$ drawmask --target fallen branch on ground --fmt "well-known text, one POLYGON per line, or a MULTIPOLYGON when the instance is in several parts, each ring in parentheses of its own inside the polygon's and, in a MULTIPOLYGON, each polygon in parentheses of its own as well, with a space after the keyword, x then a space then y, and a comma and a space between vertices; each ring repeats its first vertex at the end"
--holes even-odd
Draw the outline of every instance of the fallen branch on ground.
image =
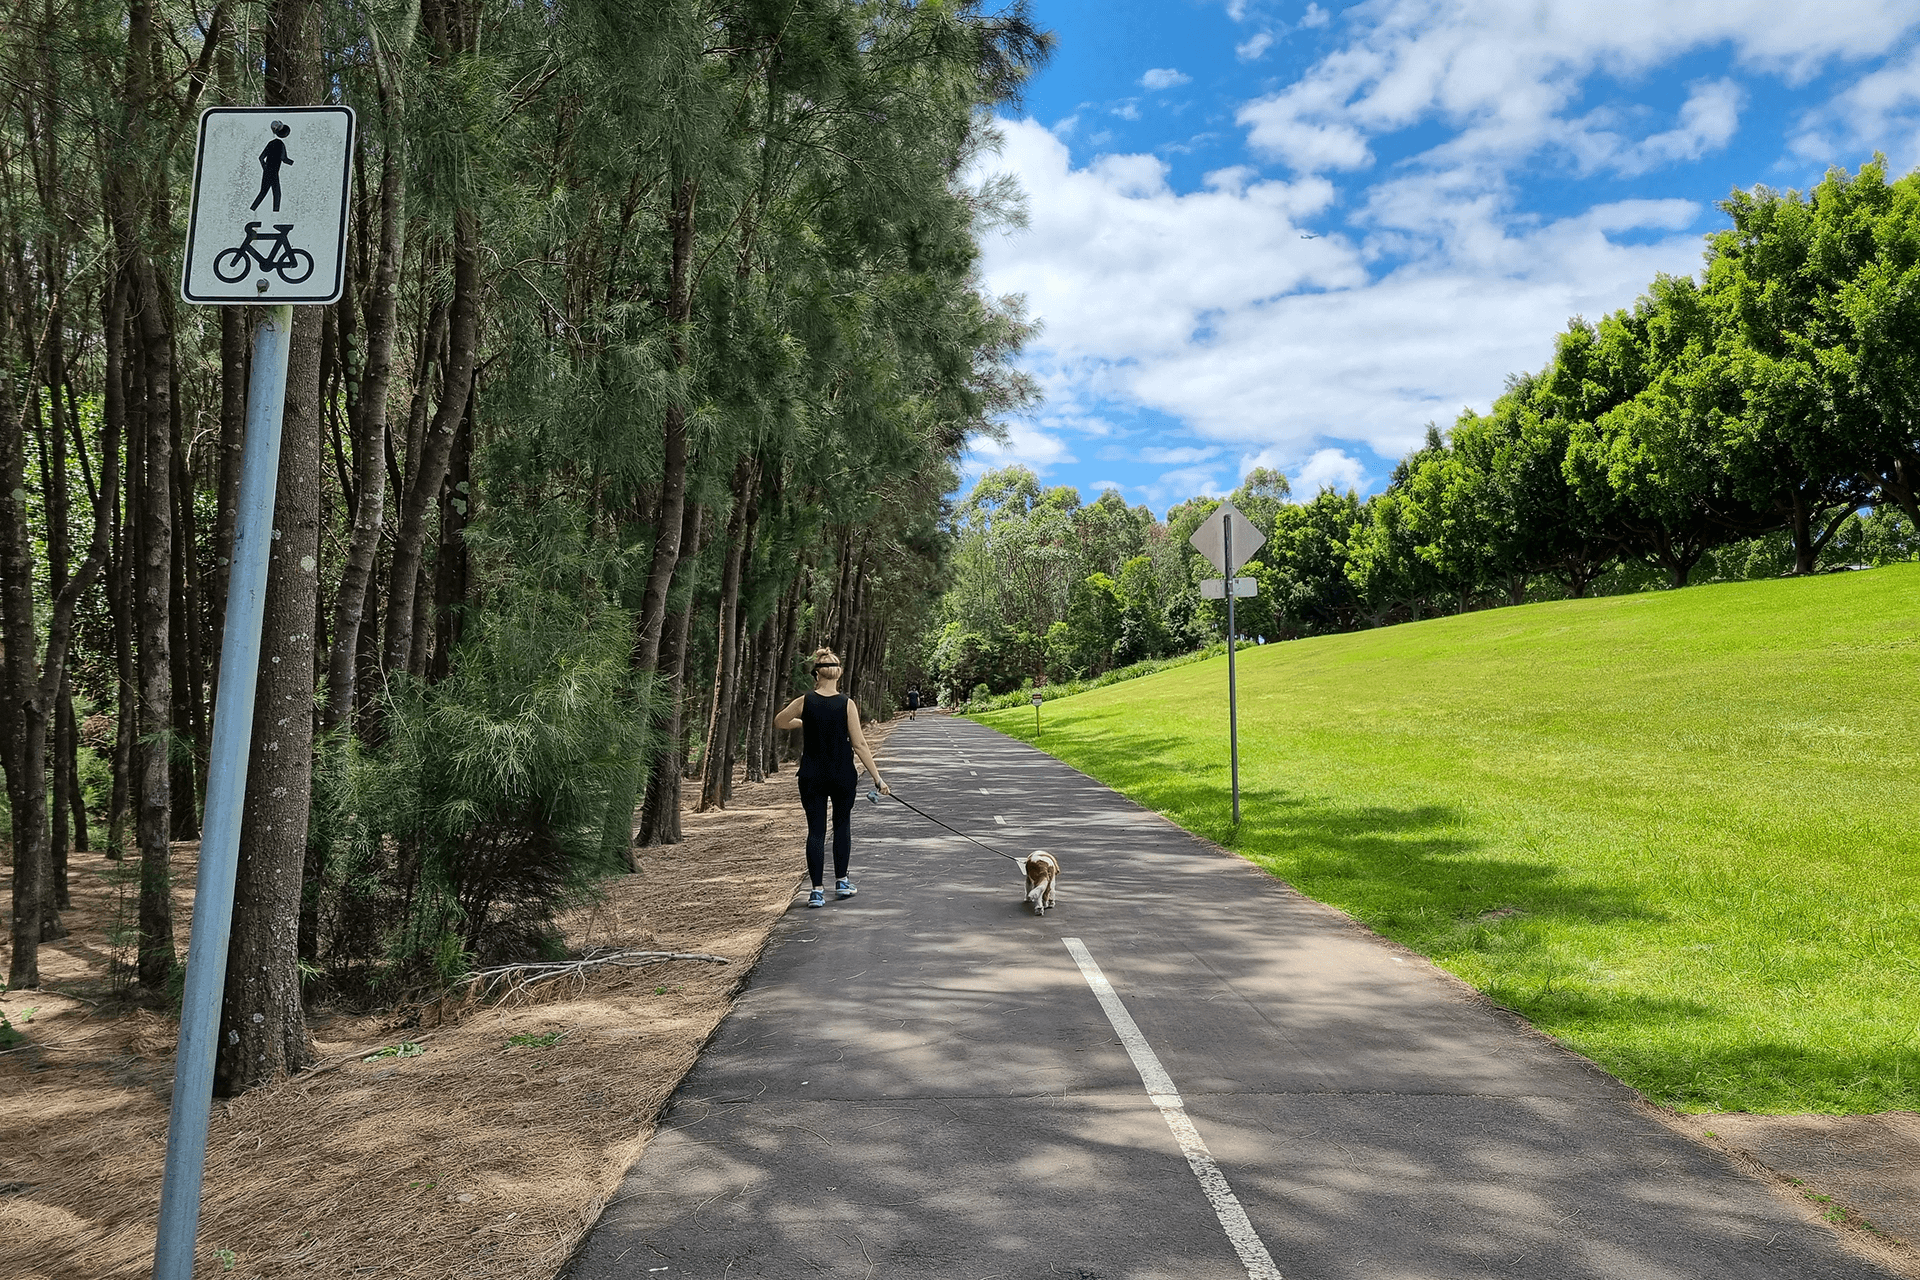
POLYGON ((730 964, 730 958, 708 953, 637 950, 619 950, 566 961, 521 963, 493 967, 468 974, 454 985, 469 988, 472 1000, 486 1001, 497 991, 502 1000, 557 978, 573 977, 583 980, 590 971, 606 967, 642 967, 671 960, 683 960, 730 964))

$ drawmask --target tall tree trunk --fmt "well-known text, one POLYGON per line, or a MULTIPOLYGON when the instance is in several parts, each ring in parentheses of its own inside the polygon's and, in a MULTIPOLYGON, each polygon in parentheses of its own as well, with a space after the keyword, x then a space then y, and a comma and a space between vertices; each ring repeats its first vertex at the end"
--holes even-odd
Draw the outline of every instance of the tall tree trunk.
MULTIPOLYGON (((638 843, 643 846, 677 844, 682 838, 679 814, 683 766, 685 754, 683 686, 691 621, 694 610, 693 592, 689 586, 684 607, 668 619, 666 645, 656 655, 658 686, 665 713, 651 764, 642 809, 638 843)), ((684 507, 678 542, 689 570, 697 556, 705 509, 693 503, 684 507)))
POLYGON ((198 624, 189 612, 182 564, 192 553, 191 528, 183 528, 182 511, 190 502, 190 495, 183 495, 183 472, 176 439, 173 472, 173 528, 176 542, 171 553, 170 611, 171 735, 168 753, 171 840, 188 841, 198 838, 195 767, 200 753, 194 730, 194 687, 188 668, 188 631, 198 624))
MULTIPOLYGON (((48 598, 58 599, 66 587, 70 570, 68 461, 65 405, 61 393, 64 374, 63 316, 56 300, 48 316, 44 384, 48 393, 47 431, 40 450, 46 474, 43 483, 48 564, 48 598)), ((57 913, 71 906, 67 867, 72 834, 70 824, 75 778, 72 730, 64 696, 70 685, 65 670, 58 675, 58 692, 51 707, 52 793, 52 828, 47 882, 44 886, 47 908, 42 924, 43 942, 63 935, 57 913)), ((47 245, 42 256, 49 264, 58 260, 59 250, 47 245)), ((60 291, 58 281, 50 278, 46 286, 57 297, 60 291)))
MULTIPOLYGON (((811 564, 803 564, 795 584, 779 658, 775 668, 774 705, 781 705, 792 690, 792 675, 799 656, 801 638, 798 621, 800 603, 810 595, 811 564)), ((794 733, 773 728, 769 716, 770 749, 773 757, 768 772, 775 772, 780 763, 793 757, 794 733)))
POLYGON ((743 457, 736 465, 733 485, 734 507, 726 531, 728 543, 717 607, 716 648, 712 698, 703 757, 703 780, 698 809, 703 812, 717 805, 724 805, 735 682, 738 665, 737 623, 742 567, 750 524, 757 485, 752 459, 743 457))
MULTIPOLYGON (((362 632, 385 513, 388 402, 392 379, 393 352, 398 325, 398 284, 403 252, 404 169, 400 162, 397 127, 385 140, 381 170, 378 259, 367 294, 365 358, 353 415, 356 498, 353 526, 335 600, 332 643, 328 658, 327 695, 322 725, 329 730, 345 722, 354 706, 362 632)), ((396 110, 396 97, 387 92, 383 76, 381 96, 390 114, 396 110)))
POLYGON ((449 313, 448 354, 439 402, 421 446, 418 462, 409 478, 394 545, 384 635, 384 669, 390 673, 411 669, 416 647, 415 622, 429 516, 439 497, 457 429, 467 413, 468 399, 474 372, 479 332, 479 225, 471 206, 461 205, 454 216, 454 290, 449 313))
POLYGON ((103 398, 104 427, 114 436, 117 460, 120 439, 127 442, 129 479, 126 485, 107 487, 103 479, 103 499, 114 527, 111 560, 106 584, 115 664, 115 736, 111 756, 112 783, 109 806, 107 859, 121 861, 128 847, 128 820, 132 805, 134 741, 137 735, 137 691, 131 620, 134 569, 137 547, 134 513, 137 505, 131 478, 138 470, 138 437, 128 429, 129 354, 128 349, 129 286, 124 274, 117 274, 106 289, 103 340, 104 363, 103 398))
POLYGON ((1815 571, 1818 553, 1812 528, 1814 518, 1804 492, 1796 485, 1790 495, 1790 528, 1795 557, 1795 574, 1799 576, 1812 575, 1815 571))
MULTIPOLYGON (((314 1053, 304 1020, 298 969, 299 921, 310 806, 320 509, 321 437, 320 373, 323 318, 317 309, 297 308, 291 343, 272 539, 264 603, 263 634, 239 852, 234 912, 215 1069, 215 1092, 229 1097, 309 1066, 314 1053)), ((321 0, 273 0, 267 17, 268 102, 298 104, 325 99, 319 44, 321 0)))
MULTIPOLYGON (((26 501, 26 440, 21 413, 14 401, 14 379, 0 377, 0 618, 6 661, 0 667, 0 758, 4 764, 10 812, 13 865, 11 954, 8 985, 15 989, 39 987, 38 952, 47 906, 48 853, 45 776, 35 768, 36 738, 44 749, 45 725, 36 723, 33 708, 39 640, 36 623, 33 544, 26 501)), ((12 328, 14 304, 4 281, 0 281, 0 348, 11 365, 13 354, 12 328)))
MULTIPOLYGON (((634 668, 648 672, 658 668, 670 587, 682 560, 682 528, 686 507, 688 448, 685 407, 676 393, 664 415, 663 466, 659 504, 653 520, 655 538, 633 657, 634 668)), ((687 177, 677 185, 667 219, 671 249, 667 314, 670 350, 676 373, 684 371, 690 357, 686 331, 691 314, 692 263, 698 183, 687 177)))
MULTIPOLYGON (((19 989, 39 986, 38 951, 50 914, 46 754, 49 746, 49 722, 59 707, 76 607, 107 558, 111 506, 99 503, 86 559, 49 602, 44 655, 40 648, 33 584, 32 546, 25 502, 25 435, 13 399, 13 379, 0 377, 0 640, 4 641, 5 661, 0 663, 0 763, 4 764, 12 822, 14 868, 9 986, 19 989)), ((110 423, 103 426, 104 483, 109 493, 117 486, 119 440, 110 423)), ((0 283, 0 351, 7 350, 12 307, 0 283)), ((27 379, 26 394, 37 394, 32 378, 27 379)))
POLYGON ((470 389, 467 413, 462 417, 440 501, 440 541, 435 556, 432 618, 434 648, 426 673, 431 683, 443 680, 449 672, 452 651, 462 636, 468 581, 468 555, 463 533, 469 521, 472 492, 470 466, 479 390, 477 384, 470 389))
POLYGON ((763 782, 766 776, 765 725, 770 694, 772 660, 778 646, 777 629, 784 607, 784 595, 756 633, 752 649, 752 672, 750 692, 748 697, 743 752, 746 782, 763 782))
POLYGON ((172 706, 172 459, 173 425, 171 345, 157 271, 143 250, 136 250, 132 263, 142 378, 142 445, 137 592, 140 751, 135 786, 137 839, 141 857, 138 971, 140 985, 153 992, 165 988, 176 958, 172 922, 170 853, 172 706))

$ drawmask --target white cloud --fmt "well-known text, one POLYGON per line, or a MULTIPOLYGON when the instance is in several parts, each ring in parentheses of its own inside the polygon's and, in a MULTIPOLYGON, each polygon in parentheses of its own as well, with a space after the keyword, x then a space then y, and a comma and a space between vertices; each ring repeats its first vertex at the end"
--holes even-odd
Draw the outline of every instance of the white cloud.
POLYGON ((1314 452, 1289 479, 1296 502, 1309 500, 1323 488, 1331 488, 1337 491, 1364 488, 1367 479, 1363 464, 1337 448, 1324 448, 1314 452))
POLYGON ((1160 91, 1191 83, 1191 77, 1173 68, 1155 68, 1149 70, 1142 75, 1139 82, 1148 91, 1160 91))
POLYGON ((1147 486, 1148 492, 1161 503, 1182 501, 1193 496, 1222 496, 1230 487, 1223 484, 1216 468, 1193 467, 1166 472, 1156 482, 1147 486))
POLYGON ((1130 121, 1137 121, 1141 114, 1136 100, 1128 99, 1110 108, 1111 114, 1130 121))
POLYGON ((1330 13, 1322 8, 1316 3, 1310 3, 1299 22, 1299 26, 1304 29, 1312 29, 1326 26, 1330 19, 1330 13))
POLYGON ((1261 58, 1274 43, 1275 37, 1269 32, 1259 32, 1235 46, 1236 57, 1242 61, 1255 61, 1261 58))
POLYGON ((1050 128, 1055 135, 1064 139, 1070 137, 1077 127, 1080 121, 1080 115, 1076 112, 1056 121, 1050 128))
POLYGON ((1052 393, 1082 405, 1108 399, 1168 413, 1206 441, 1232 441, 1301 459, 1330 439, 1363 440, 1380 456, 1395 456, 1419 441, 1428 420, 1450 421, 1466 403, 1485 407, 1509 373, 1543 365, 1554 335, 1574 313, 1596 316, 1629 303, 1657 273, 1696 270, 1702 246, 1689 230, 1701 207, 1680 200, 1628 200, 1539 224, 1513 218, 1502 197, 1449 175, 1413 174, 1377 187, 1356 220, 1360 233, 1302 240, 1299 219, 1326 212, 1335 190, 1322 178, 1276 183, 1245 172, 1221 173, 1211 189, 1177 195, 1158 157, 1112 154, 1075 169, 1060 141, 1033 121, 1004 122, 1005 161, 1029 194, 1030 227, 986 242, 983 266, 990 291, 1026 293, 1032 314, 1046 324, 1028 359, 1052 393), (1652 243, 1617 244, 1620 232, 1650 232, 1652 243))
POLYGON ((1014 464, 1024 465, 1043 475, 1051 466, 1077 462, 1064 440, 1027 422, 1015 421, 1007 423, 1007 438, 1004 442, 982 437, 975 439, 968 457, 963 461, 962 470, 970 478, 985 471, 1014 464))
POLYGON ((1200 447, 1182 446, 1167 448, 1150 447, 1139 450, 1138 455, 1142 461, 1159 465, 1175 465, 1196 463, 1216 458, 1222 451, 1217 447, 1200 447))
POLYGON ((1820 166, 1833 164, 1856 165, 1875 150, 1886 152, 1894 174, 1920 166, 1920 47, 1914 47, 1900 58, 1854 81, 1820 109, 1810 112, 1799 122, 1790 144, 1795 155, 1820 166))
MULTIPOLYGON (((1299 81, 1242 107, 1238 117, 1255 149, 1304 172, 1359 168, 1371 161, 1370 139, 1436 118, 1462 131, 1447 150, 1518 158, 1544 146, 1558 146, 1578 160, 1596 148, 1585 127, 1563 117, 1593 71, 1624 79, 1643 75, 1688 52, 1727 43, 1743 66, 1803 79, 1833 61, 1880 54, 1914 22, 1912 5, 1894 0, 1833 0, 1821 5, 1780 5, 1774 0, 1721 0, 1713 4, 1675 4, 1668 0, 1622 0, 1604 5, 1575 0, 1380 0, 1359 10, 1369 20, 1349 43, 1317 62, 1299 81)), ((1638 142, 1602 137, 1597 149, 1629 172, 1701 154, 1731 138, 1740 106, 1738 88, 1726 81, 1696 87, 1675 128, 1638 142)))

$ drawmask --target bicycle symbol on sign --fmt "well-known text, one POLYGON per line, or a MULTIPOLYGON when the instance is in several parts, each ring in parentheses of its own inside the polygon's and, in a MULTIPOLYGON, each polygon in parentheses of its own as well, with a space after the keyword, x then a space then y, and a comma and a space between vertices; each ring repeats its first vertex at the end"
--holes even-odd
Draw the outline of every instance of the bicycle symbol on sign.
POLYGON ((306 281, 314 271, 315 261, 311 253, 291 246, 289 236, 295 224, 275 224, 276 235, 266 235, 259 231, 261 224, 256 221, 246 223, 243 239, 239 245, 221 251, 214 260, 213 271, 222 282, 236 283, 252 271, 256 262, 260 270, 276 272, 285 284, 296 285, 306 281), (267 246, 264 251, 255 245, 267 246))

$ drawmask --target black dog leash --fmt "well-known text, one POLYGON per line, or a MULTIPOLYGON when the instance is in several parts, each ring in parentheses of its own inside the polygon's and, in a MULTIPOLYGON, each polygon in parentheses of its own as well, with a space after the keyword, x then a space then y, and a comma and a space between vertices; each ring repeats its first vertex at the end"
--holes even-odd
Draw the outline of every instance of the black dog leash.
MULTIPOLYGON (((959 831, 908 802, 897 795, 889 796, 932 823, 997 855, 1017 863, 1022 860, 993 848, 963 832, 959 831)), ((868 794, 870 801, 877 805, 880 793, 876 790, 870 790, 868 794)))

